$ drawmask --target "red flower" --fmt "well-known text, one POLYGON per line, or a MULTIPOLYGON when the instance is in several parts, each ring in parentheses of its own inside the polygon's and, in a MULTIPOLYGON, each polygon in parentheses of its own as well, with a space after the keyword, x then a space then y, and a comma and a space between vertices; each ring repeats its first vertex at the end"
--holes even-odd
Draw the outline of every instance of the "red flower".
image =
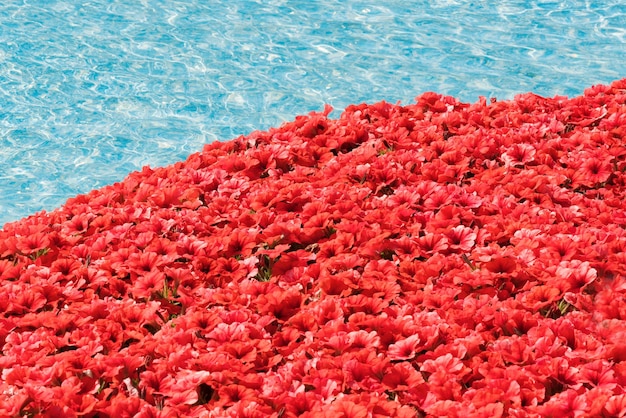
POLYGON ((494 273, 501 274, 510 274, 516 270, 517 264, 515 260, 511 257, 499 257, 497 258, 493 258, 489 261, 482 265, 486 268, 486 269, 494 273))
POLYGON ((40 286, 32 286, 27 289, 21 289, 20 291, 16 291, 12 300, 7 308, 7 311, 13 314, 24 314, 28 312, 37 312, 46 305, 47 299, 44 294, 44 289, 40 286))
POLYGON ((493 405, 499 403, 505 408, 520 408, 522 404, 520 385, 516 380, 503 379, 489 379, 486 383, 486 387, 477 389, 471 388, 464 394, 464 399, 468 399, 476 407, 481 408, 489 405, 493 405))
POLYGON ((530 144, 519 143, 517 144, 513 144, 506 152, 502 154, 502 159, 506 166, 513 167, 523 167, 528 164, 534 161, 534 158, 536 154, 536 149, 530 144))
POLYGON ((554 287, 546 286, 535 286, 523 297, 523 303, 530 309, 535 312, 546 307, 559 300, 562 296, 562 291, 554 287))
POLYGON ((154 294, 167 288, 167 282, 165 274, 163 272, 156 270, 140 275, 135 281, 132 292, 135 296, 149 298, 154 294))
POLYGON ((568 389, 552 397, 549 401, 538 407, 535 409, 543 416, 562 416, 583 417, 587 415, 588 405, 584 395, 579 395, 574 389, 568 389))
POLYGON ((576 256, 580 250, 580 244, 576 236, 573 238, 564 234, 558 234, 552 237, 548 237, 545 241, 545 246, 541 251, 546 253, 548 257, 552 258, 558 261, 566 261, 570 260, 576 256))
POLYGON ((453 200, 454 196, 450 189, 441 186, 437 186, 428 196, 424 201, 423 205, 425 209, 430 210, 437 210, 443 207, 448 204, 453 200))
POLYGON ((232 232, 229 237, 225 255, 230 256, 238 255, 243 257, 250 255, 252 250, 256 245, 256 230, 252 229, 247 230, 237 230, 232 232))
POLYGON ((392 391, 416 391, 419 386, 424 384, 425 381, 421 373, 414 368, 409 362, 402 362, 394 364, 385 371, 385 375, 382 381, 383 385, 392 391))
POLYGON ((141 411, 146 403, 138 397, 127 397, 122 394, 119 394, 111 399, 108 406, 103 411, 109 416, 113 416, 123 418, 131 418, 137 416, 141 411))
POLYGON ((420 368, 421 370, 432 374, 429 378, 429 383, 435 384, 442 383, 447 379, 453 376, 462 374, 462 372, 467 372, 467 369, 462 361, 448 353, 433 360, 426 360, 420 368))
POLYGON ((427 397, 428 402, 423 408, 430 416, 439 417, 462 417, 469 416, 470 412, 469 407, 466 406, 459 402, 451 400, 437 400, 434 394, 429 394, 431 396, 427 397))
POLYGON ((411 238, 406 236, 402 236, 394 241, 393 246, 395 252, 399 255, 406 255, 412 258, 417 258, 421 256, 422 252, 418 243, 418 238, 411 238))
POLYGON ((492 347, 493 351, 499 354, 503 359, 506 362, 514 364, 527 364, 534 359, 534 357, 531 349, 525 341, 515 336, 506 338, 495 341, 492 347))
POLYGON ((349 345, 353 348, 375 348, 380 346, 380 338, 375 331, 367 332, 364 330, 357 331, 353 331, 347 334, 347 338, 349 345))
POLYGON ((415 334, 408 337, 404 339, 397 341, 393 344, 388 347, 387 353, 390 359, 395 360, 408 360, 414 358, 416 354, 417 348, 419 347, 420 339, 419 335, 415 334))
POLYGON ((611 158, 609 155, 604 155, 598 151, 597 153, 593 153, 580 158, 583 162, 581 168, 581 173, 584 180, 584 184, 592 187, 599 183, 603 183, 607 181, 609 177, 613 172, 613 169, 610 162, 611 158))
POLYGON ((72 277, 83 265, 79 262, 75 260, 67 258, 60 258, 51 263, 50 270, 51 273, 60 273, 63 278, 67 280, 72 279, 72 277))
POLYGON ((217 325, 211 332, 207 334, 207 338, 211 339, 218 343, 232 342, 239 340, 243 340, 247 337, 247 332, 244 324, 235 322, 236 323, 226 324, 222 323, 217 325))
POLYGON ((18 416, 26 411, 24 405, 28 404, 31 398, 25 389, 20 389, 10 386, 4 385, 0 385, 1 392, 0 395, 0 415, 9 417, 18 416))
POLYGON ((611 368, 611 364, 605 360, 598 360, 585 364, 580 367, 580 373, 578 377, 578 380, 596 387, 610 391, 614 389, 617 385, 617 381, 615 377, 614 372, 611 368))
POLYGON ((626 416, 626 394, 622 394, 611 396, 607 401, 603 408, 602 412, 604 417, 621 417, 626 416))
POLYGON ((277 404, 283 405, 285 413, 284 417, 291 417, 296 418, 304 415, 308 412, 318 410, 320 409, 321 401, 318 395, 310 391, 306 392, 302 391, 298 391, 287 398, 287 394, 283 394, 283 396, 277 400, 277 404))
POLYGON ((6 225, 0 232, 0 416, 45 415, 292 417, 343 416, 368 417, 425 415, 474 417, 625 416, 623 390, 626 380, 624 353, 626 214, 622 203, 626 184, 623 137, 626 132, 625 79, 610 86, 594 87, 578 98, 544 98, 528 93, 506 102, 482 98, 472 106, 434 93, 421 96, 414 105, 368 104, 349 106, 338 120, 328 118, 329 108, 273 129, 209 146, 172 166, 133 173, 124 181, 69 200, 64 207, 6 225))
POLYGON ((3 281, 11 279, 17 279, 22 266, 16 265, 13 261, 5 260, 0 259, 0 281, 3 281))
POLYGON ((579 260, 574 260, 572 261, 564 261, 560 263, 556 269, 555 275, 556 273, 555 284, 564 291, 573 290, 578 290, 583 289, 597 279, 597 271, 591 267, 588 261, 583 262, 579 260))
POLYGON ((257 302, 260 306, 260 311, 265 314, 270 313, 281 321, 285 321, 294 315, 301 308, 302 302, 302 295, 301 290, 294 286, 284 290, 280 288, 276 288, 264 295, 259 296, 257 302))
POLYGON ((443 252, 449 247, 448 243, 448 239, 444 236, 440 235, 436 235, 432 233, 427 233, 422 237, 418 238, 418 244, 422 251, 426 253, 431 254, 438 252, 443 252))
POLYGON ((48 234, 45 232, 32 232, 25 236, 17 236, 17 241, 16 239, 15 245, 18 251, 27 256, 41 252, 47 249, 50 244, 50 240, 48 234))
POLYGON ((330 273, 325 273, 320 275, 319 284, 320 287, 323 292, 328 295, 349 295, 352 291, 352 290, 357 288, 360 275, 357 271, 353 270, 339 272, 334 274, 330 273))
POLYGON ((366 362, 362 362, 360 359, 354 358, 346 361, 343 367, 343 370, 346 375, 348 384, 353 390, 366 389, 373 389, 376 387, 380 386, 380 382, 376 379, 371 365, 366 362))
POLYGON ((451 230, 446 233, 450 249, 457 250, 464 252, 469 252, 475 244, 477 235, 476 231, 462 225, 458 225, 451 230))
POLYGON ((334 417, 341 418, 367 418, 369 414, 368 410, 366 406, 360 405, 348 400, 339 399, 332 403, 332 405, 329 409, 328 413, 334 417))
POLYGON ((295 268, 307 266, 316 259, 316 255, 304 250, 297 250, 281 254, 278 260, 272 265, 272 273, 276 275, 283 275, 291 270, 295 268))

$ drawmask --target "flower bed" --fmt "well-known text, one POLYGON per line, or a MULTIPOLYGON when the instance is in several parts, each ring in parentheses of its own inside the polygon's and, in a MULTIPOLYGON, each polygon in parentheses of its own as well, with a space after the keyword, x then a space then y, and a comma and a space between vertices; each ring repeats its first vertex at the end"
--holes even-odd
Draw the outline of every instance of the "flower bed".
POLYGON ((69 200, 63 208, 6 225, 0 233, 0 416, 172 417, 177 416, 290 417, 441 417, 626 416, 626 145, 626 80, 588 89, 582 97, 549 99, 526 93, 510 101, 481 100, 472 105, 428 92, 406 107, 384 103, 350 106, 337 121, 327 118, 330 110, 299 117, 279 128, 205 146, 203 151, 171 166, 133 173, 120 183, 69 200))

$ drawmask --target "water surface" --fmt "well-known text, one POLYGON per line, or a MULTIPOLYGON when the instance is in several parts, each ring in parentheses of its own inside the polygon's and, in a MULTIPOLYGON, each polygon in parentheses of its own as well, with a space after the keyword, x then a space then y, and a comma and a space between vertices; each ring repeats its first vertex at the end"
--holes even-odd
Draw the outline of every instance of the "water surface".
POLYGON ((40 210, 57 208, 69 197, 118 181, 144 165, 163 166, 185 158, 208 142, 228 140, 236 136, 277 125, 330 103, 338 112, 350 103, 385 101, 409 103, 423 91, 437 91, 473 103, 480 95, 505 99, 529 90, 545 96, 580 94, 586 87, 626 77, 626 10, 619 1, 501 1, 497 2, 439 1, 373 1, 274 1, 68 0, 7 1, 0 4, 0 226, 40 210))

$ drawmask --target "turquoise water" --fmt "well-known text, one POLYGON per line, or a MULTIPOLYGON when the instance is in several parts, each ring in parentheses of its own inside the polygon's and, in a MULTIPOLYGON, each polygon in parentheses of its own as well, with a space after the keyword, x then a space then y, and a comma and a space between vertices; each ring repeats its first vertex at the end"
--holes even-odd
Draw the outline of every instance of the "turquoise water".
POLYGON ((480 95, 505 99, 529 90, 545 96, 580 94, 587 86, 626 77, 626 12, 619 1, 517 1, 481 2, 459 1, 275 1, 65 0, 7 1, 0 4, 0 226, 43 209, 50 210, 63 204, 67 198, 117 181, 145 165, 158 166, 170 164, 200 150, 204 143, 227 139, 259 129, 265 129, 330 104, 339 111, 350 103, 386 101, 409 103, 423 91, 438 91, 472 103, 480 95))

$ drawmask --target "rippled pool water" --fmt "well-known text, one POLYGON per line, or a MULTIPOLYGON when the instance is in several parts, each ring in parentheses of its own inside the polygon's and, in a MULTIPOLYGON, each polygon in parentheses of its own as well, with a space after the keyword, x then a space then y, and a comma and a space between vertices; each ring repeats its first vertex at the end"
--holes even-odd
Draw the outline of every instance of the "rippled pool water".
POLYGON ((620 1, 517 1, 481 2, 459 1, 282 1, 62 0, 10 0, 0 5, 0 226, 43 209, 50 210, 63 204, 67 198, 122 179, 130 172, 146 165, 167 165, 201 149, 203 144, 275 126, 330 103, 339 112, 350 103, 385 101, 409 103, 423 91, 438 91, 472 103, 481 95, 505 99, 529 90, 545 96, 581 94, 585 87, 626 77, 626 13, 620 1))

